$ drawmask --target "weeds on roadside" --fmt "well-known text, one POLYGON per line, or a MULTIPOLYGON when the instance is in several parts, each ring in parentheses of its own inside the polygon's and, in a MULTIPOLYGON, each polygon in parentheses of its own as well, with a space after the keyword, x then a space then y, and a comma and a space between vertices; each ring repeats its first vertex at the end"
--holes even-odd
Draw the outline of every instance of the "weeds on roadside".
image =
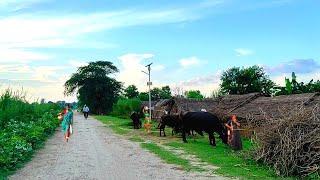
POLYGON ((6 90, 0 97, 0 169, 0 174, 4 177, 9 173, 31 158, 32 155, 35 150, 43 146, 44 142, 48 136, 54 132, 59 123, 56 115, 59 111, 59 107, 53 104, 28 103, 25 99, 25 93, 17 92, 13 92, 10 90, 6 90))

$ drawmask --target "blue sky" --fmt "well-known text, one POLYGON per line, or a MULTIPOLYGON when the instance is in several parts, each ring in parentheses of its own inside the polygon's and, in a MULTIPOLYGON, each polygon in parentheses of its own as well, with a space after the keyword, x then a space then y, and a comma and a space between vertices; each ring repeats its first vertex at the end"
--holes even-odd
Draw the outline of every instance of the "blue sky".
MULTIPOLYGON (((0 71, 2 88, 6 87, 23 88, 34 98, 45 98, 49 100, 64 99, 63 93, 63 83, 80 66, 90 61, 101 60, 111 61, 119 67, 120 71, 115 77, 127 85, 134 84, 142 91, 146 90, 146 77, 141 71, 146 63, 154 62, 152 76, 155 86, 170 85, 175 92, 179 90, 199 89, 208 96, 214 90, 218 88, 220 75, 222 71, 233 66, 249 66, 257 64, 263 66, 272 79, 279 84, 283 83, 284 77, 288 77, 291 71, 295 71, 300 80, 320 79, 320 1, 314 0, 218 0, 176 1, 171 0, 147 1, 126 1, 122 0, 112 1, 87 1, 71 0, 67 1, 39 0, 0 0, 0 71)), ((66 100, 75 100, 73 96, 66 100)))

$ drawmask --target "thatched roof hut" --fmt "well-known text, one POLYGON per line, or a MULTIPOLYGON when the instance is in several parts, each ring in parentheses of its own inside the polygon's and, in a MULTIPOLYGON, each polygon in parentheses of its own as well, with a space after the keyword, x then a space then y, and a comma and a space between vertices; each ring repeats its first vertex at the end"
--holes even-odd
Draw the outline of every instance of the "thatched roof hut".
POLYGON ((320 104, 320 93, 303 93, 305 94, 281 95, 283 96, 269 97, 259 97, 245 104, 240 107, 237 108, 230 112, 230 114, 234 114, 240 118, 241 119, 245 119, 249 116, 253 117, 255 119, 259 120, 264 119, 265 116, 275 118, 280 118, 281 116, 281 112, 285 111, 289 111, 295 107, 301 105, 311 108, 315 106, 316 104, 320 104))
POLYGON ((157 102, 154 106, 154 118, 159 120, 161 116, 165 114, 168 109, 168 101, 169 103, 172 99, 174 102, 171 113, 177 113, 189 111, 200 111, 201 109, 205 109, 223 119, 225 119, 232 115, 236 115, 241 122, 245 122, 244 120, 249 116, 253 117, 256 119, 264 119, 264 116, 267 116, 275 118, 281 117, 281 110, 289 110, 296 106, 303 104, 304 106, 312 108, 317 104, 320 104, 320 93, 309 93, 289 95, 285 95, 273 97, 266 97, 258 93, 250 93, 252 94, 238 95, 230 95, 217 98, 213 99, 205 99, 201 100, 181 98, 177 98, 161 100, 157 102))

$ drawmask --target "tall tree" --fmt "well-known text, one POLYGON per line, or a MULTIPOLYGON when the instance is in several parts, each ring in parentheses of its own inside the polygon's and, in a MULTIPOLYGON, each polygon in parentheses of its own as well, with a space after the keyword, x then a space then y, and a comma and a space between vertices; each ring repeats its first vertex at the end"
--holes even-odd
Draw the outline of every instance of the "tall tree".
POLYGON ((151 91, 151 100, 154 101, 161 99, 161 89, 156 87, 157 88, 153 88, 151 91))
POLYGON ((122 84, 109 76, 110 75, 118 72, 117 67, 113 65, 113 63, 106 61, 99 61, 95 62, 91 62, 86 66, 78 68, 77 72, 73 74, 70 79, 65 82, 65 95, 71 95, 77 92, 77 97, 79 101, 79 105, 82 106, 86 103, 90 108, 91 112, 98 114, 102 114, 110 112, 112 110, 112 106, 116 101, 119 96, 121 90, 122 84))
POLYGON ((250 66, 252 67, 244 68, 234 67, 225 71, 222 75, 221 78, 222 83, 221 84, 221 89, 223 93, 232 94, 244 94, 256 92, 265 93, 263 94, 271 95, 273 87, 275 86, 275 83, 271 81, 264 71, 262 67, 256 66, 250 66))
POLYGON ((191 90, 186 92, 186 97, 190 99, 203 99, 204 97, 199 90, 191 90))
POLYGON ((139 94, 137 87, 135 85, 131 85, 127 87, 124 91, 124 96, 130 99, 132 98, 136 98, 140 95, 139 94))
POLYGON ((149 94, 146 92, 143 92, 139 93, 139 99, 142 101, 148 101, 149 99, 149 94))
POLYGON ((171 90, 169 86, 164 86, 161 88, 160 97, 162 99, 168 99, 172 97, 171 92, 171 90))

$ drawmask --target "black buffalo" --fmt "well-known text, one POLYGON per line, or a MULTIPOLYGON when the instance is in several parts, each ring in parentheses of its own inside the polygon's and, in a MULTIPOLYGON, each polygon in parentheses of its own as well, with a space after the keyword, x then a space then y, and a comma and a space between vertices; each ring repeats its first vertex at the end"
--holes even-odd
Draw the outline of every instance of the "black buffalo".
POLYGON ((162 136, 162 131, 163 133, 163 135, 166 136, 165 131, 165 126, 168 126, 172 128, 172 134, 173 136, 174 132, 178 132, 180 128, 178 123, 180 122, 178 120, 179 116, 177 115, 163 115, 161 118, 160 122, 158 127, 159 127, 160 132, 160 136, 162 136))
POLYGON ((183 141, 187 143, 186 136, 186 132, 191 131, 189 130, 194 130, 198 133, 206 132, 209 136, 210 145, 215 146, 216 146, 215 138, 214 136, 214 132, 218 133, 220 138, 222 139, 223 143, 227 144, 227 135, 224 127, 222 123, 216 116, 210 113, 206 112, 187 112, 186 114, 180 115, 179 119, 181 127, 182 127, 182 133, 183 141))
MULTIPOLYGON (((166 136, 165 131, 165 127, 168 126, 172 128, 172 135, 179 133, 182 133, 182 128, 181 124, 179 120, 179 115, 163 115, 161 118, 160 122, 158 126, 158 127, 160 131, 160 137, 161 137, 163 133, 163 136, 166 136)), ((186 131, 189 135, 194 135, 193 129, 190 129, 186 131)), ((196 132, 199 134, 202 136, 203 136, 203 133, 201 132, 196 132)))
POLYGON ((130 120, 131 118, 133 122, 134 129, 140 129, 142 127, 142 123, 140 119, 143 118, 143 114, 140 112, 132 112, 130 116, 130 120))

